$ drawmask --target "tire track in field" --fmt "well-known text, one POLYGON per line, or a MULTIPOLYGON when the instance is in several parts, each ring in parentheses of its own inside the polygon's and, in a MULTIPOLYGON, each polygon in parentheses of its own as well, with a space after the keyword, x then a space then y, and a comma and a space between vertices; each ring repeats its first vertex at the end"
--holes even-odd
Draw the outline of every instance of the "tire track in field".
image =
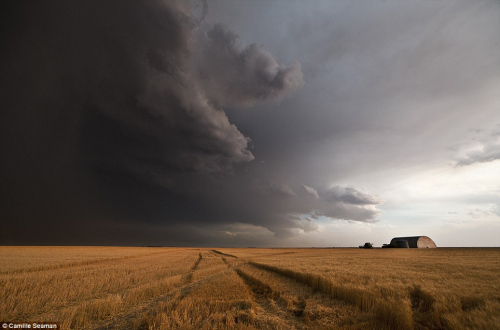
POLYGON ((138 320, 138 318, 154 308, 160 301, 177 300, 181 300, 195 288, 219 276, 223 273, 223 269, 221 271, 191 283, 187 283, 179 287, 173 289, 163 294, 147 300, 142 303, 137 305, 134 309, 129 310, 125 313, 114 318, 114 320, 110 322, 109 320, 103 321, 96 324, 87 326, 86 328, 99 330, 112 329, 134 329, 134 321, 138 320))
POLYGON ((86 304, 89 305, 100 300, 105 300, 108 298, 119 296, 124 297, 130 292, 136 289, 141 289, 146 290, 153 285, 160 282, 180 276, 182 284, 188 284, 184 282, 187 277, 191 278, 193 272, 197 267, 200 261, 201 253, 200 255, 188 272, 181 272, 172 274, 158 279, 152 282, 143 282, 133 285, 121 288, 121 290, 117 292, 99 294, 91 299, 76 302, 53 308, 51 310, 34 315, 32 319, 48 319, 52 318, 59 313, 66 310, 70 310, 86 304))
POLYGON ((166 279, 173 278, 182 274, 175 274, 177 275, 172 275, 159 279, 154 282, 150 282, 142 283, 132 286, 126 288, 125 287, 123 291, 115 293, 107 293, 96 296, 94 298, 65 305, 53 308, 49 311, 37 314, 30 318, 35 320, 42 319, 40 320, 51 319, 55 315, 63 311, 82 306, 86 304, 91 305, 91 304, 100 300, 105 300, 108 298, 119 296, 123 297, 127 292, 143 287, 146 288, 152 284, 150 283, 157 283, 165 280, 166 279))
MULTIPOLYGON (((125 314, 115 317, 113 321, 101 321, 98 325, 93 327, 91 326, 85 328, 97 329, 101 330, 108 329, 130 329, 135 328, 136 324, 135 324, 141 315, 143 315, 149 311, 154 310, 154 308, 159 302, 164 301, 179 302, 191 293, 196 288, 214 279, 223 275, 227 270, 223 269, 213 274, 207 276, 192 283, 192 275, 199 265, 203 258, 201 251, 199 257, 193 264, 189 273, 184 273, 183 285, 173 289, 161 295, 147 300, 132 310, 128 310, 125 314), (189 282, 185 282, 187 278, 189 278, 189 282)), ((236 268, 225 261, 226 265, 234 270, 236 268)))
POLYGON ((280 297, 279 293, 272 290, 272 289, 269 285, 254 277, 246 273, 239 268, 234 268, 236 273, 253 293, 257 305, 261 308, 259 320, 265 323, 267 327, 274 328, 278 327, 280 328, 284 326, 291 329, 300 329, 307 328, 303 323, 302 317, 304 313, 305 305, 305 300, 301 299, 301 307, 303 308, 296 311, 289 310, 278 305, 276 302, 280 297))
POLYGON ((224 253, 217 250, 211 250, 211 252, 224 256, 228 257, 237 258, 239 257, 233 255, 224 253))
MULTIPOLYGON (((366 293, 361 289, 353 289, 343 286, 336 286, 333 282, 326 278, 319 275, 299 272, 266 264, 251 262, 246 263, 252 267, 267 272, 272 273, 282 278, 294 281, 299 285, 310 288, 314 292, 326 296, 332 301, 337 301, 346 304, 362 313, 369 313, 377 312, 374 303, 372 305, 373 297, 366 293)), ((347 307, 343 307, 344 311, 338 315, 339 320, 337 319, 333 322, 342 327, 343 322, 349 322, 349 316, 353 311, 349 311, 347 307)))
POLYGON ((192 279, 194 271, 197 269, 202 259, 203 259, 202 254, 203 253, 199 252, 199 256, 197 260, 195 261, 190 270, 183 278, 182 282, 186 284, 192 282, 192 279))
POLYGON ((353 323, 353 318, 357 318, 358 329, 363 329, 365 324, 370 329, 369 321, 373 316, 366 313, 360 317, 359 315, 360 311, 354 306, 347 305, 343 302, 317 290, 303 283, 285 276, 253 266, 250 262, 241 267, 243 271, 265 283, 269 283, 272 290, 279 293, 279 297, 275 301, 282 313, 286 314, 289 320, 293 315, 301 328, 308 329, 316 329, 320 328, 337 329, 342 329, 346 327, 351 327, 353 323))
POLYGON ((220 252, 216 250, 211 250, 210 253, 215 256, 218 257, 220 257, 224 264, 229 268, 235 267, 237 265, 245 261, 243 261, 236 256, 230 255, 220 252), (232 261, 230 262, 227 260, 229 259, 225 258, 229 256, 230 257, 232 261))
MULTIPOLYGON (((201 253, 200 251, 198 260, 192 266, 190 271, 186 276, 184 280, 186 284, 192 282, 192 278, 194 273, 198 267, 203 258, 201 253)), ((192 285, 194 286, 188 286, 181 291, 180 300, 184 299, 197 285, 192 285)), ((222 260, 227 267, 230 268, 232 267, 224 257, 221 257, 222 260)), ((211 254, 216 255, 212 252, 216 250, 209 251, 211 254)), ((233 257, 236 258, 238 257, 233 257)))
POLYGON ((39 319, 51 319, 60 312, 88 304, 91 304, 100 300, 105 300, 108 298, 119 296, 123 297, 133 290, 142 288, 146 290, 153 284, 157 283, 180 276, 184 278, 189 275, 191 271, 187 272, 182 272, 163 277, 152 282, 146 282, 122 288, 121 292, 105 293, 101 294, 94 297, 94 298, 76 302, 53 308, 49 311, 40 313, 33 316, 32 319, 38 320, 39 319))

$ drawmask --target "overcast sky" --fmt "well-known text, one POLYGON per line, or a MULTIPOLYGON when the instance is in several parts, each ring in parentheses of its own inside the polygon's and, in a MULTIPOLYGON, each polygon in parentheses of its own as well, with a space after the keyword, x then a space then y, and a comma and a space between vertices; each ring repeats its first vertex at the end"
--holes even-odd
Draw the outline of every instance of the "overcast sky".
POLYGON ((396 236, 428 235, 440 246, 499 246, 500 222, 500 1, 233 1, 68 1, 3 1, 1 11, 0 140, 1 244, 181 245, 186 246, 356 246, 370 241, 379 246, 396 236))

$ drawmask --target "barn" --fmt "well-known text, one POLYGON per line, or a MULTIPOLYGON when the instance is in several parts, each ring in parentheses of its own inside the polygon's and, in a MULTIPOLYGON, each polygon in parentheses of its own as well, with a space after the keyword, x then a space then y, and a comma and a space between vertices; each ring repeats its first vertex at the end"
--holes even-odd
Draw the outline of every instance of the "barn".
POLYGON ((437 247, 433 240, 430 238, 426 236, 413 236, 411 237, 396 237, 391 240, 390 245, 393 246, 400 248, 435 248, 437 247))

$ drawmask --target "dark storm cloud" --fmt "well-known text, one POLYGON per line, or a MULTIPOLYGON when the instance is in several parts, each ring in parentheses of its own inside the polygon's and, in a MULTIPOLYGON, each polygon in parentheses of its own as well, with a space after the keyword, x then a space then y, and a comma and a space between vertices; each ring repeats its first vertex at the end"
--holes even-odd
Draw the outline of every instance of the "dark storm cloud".
POLYGON ((320 198, 319 197, 317 190, 313 188, 306 185, 302 184, 302 188, 310 195, 316 198, 320 198))
MULTIPOLYGON (((490 90, 491 96, 498 87, 499 66, 498 19, 498 1, 488 1, 393 2, 377 1, 362 4, 339 1, 314 1, 314 7, 295 0, 285 6, 277 0, 259 6, 252 2, 233 6, 233 15, 214 13, 213 20, 225 18, 249 37, 258 37, 279 58, 290 56, 300 61, 306 84, 294 94, 293 99, 282 101, 281 107, 258 107, 262 111, 253 111, 245 117, 240 114, 228 113, 232 121, 252 138, 256 157, 268 158, 277 153, 282 154, 280 169, 287 168, 312 186, 320 186, 322 179, 342 186, 345 177, 355 177, 391 168, 412 167, 422 164, 447 162, 452 155, 442 152, 444 148, 460 139, 465 131, 475 124, 482 127, 484 118, 498 118, 493 99, 490 106, 481 104, 490 96, 476 97, 477 93, 490 90), (255 27, 250 17, 243 19, 235 15, 240 11, 251 12, 258 10, 265 14, 255 27), (273 34, 264 32, 276 28, 273 34)), ((231 7, 230 2, 219 0, 220 6, 231 7)), ((354 188, 363 182, 352 182, 354 188)))
POLYGON ((269 99, 279 99, 302 84, 302 73, 298 63, 288 67, 278 64, 272 55, 257 44, 246 46, 241 42, 237 34, 230 31, 221 24, 217 24, 199 32, 199 40, 200 46, 195 57, 197 81, 201 83, 211 99, 219 105, 251 105, 258 101, 263 101, 269 99))
POLYGON ((376 197, 359 191, 354 188, 350 187, 342 187, 336 186, 324 192, 324 198, 329 201, 339 201, 347 204, 358 205, 374 205, 381 204, 382 201, 376 197))
MULTIPOLYGON (((2 207, 2 236, 38 238, 58 242, 133 244, 206 244, 275 244, 321 230, 320 224, 329 218, 371 222, 378 220, 383 199, 375 194, 423 169, 446 163, 453 157, 445 148, 460 143, 466 130, 499 121, 496 94, 499 74, 498 1, 387 2, 299 1, 210 1, 210 9, 205 2, 165 1, 60 1, 2 1, 1 16, 0 134, 2 207)), ((457 166, 498 161, 498 130, 489 131, 457 160, 457 166)))
POLYGON ((465 157, 457 162, 457 166, 461 166, 470 165, 476 163, 482 163, 495 161, 500 159, 500 144, 496 143, 495 144, 491 144, 483 146, 482 149, 473 151, 467 153, 465 157))
POLYGON ((475 163, 483 163, 492 162, 500 159, 500 125, 497 125, 495 129, 489 130, 482 130, 475 132, 479 135, 475 139, 477 144, 473 150, 468 151, 461 157, 457 160, 455 165, 458 167, 464 166, 471 165, 475 163))
POLYGON ((280 196, 289 197, 297 197, 297 195, 290 187, 285 184, 267 183, 268 184, 263 184, 262 187, 265 191, 271 194, 280 196))
POLYGON ((324 189, 319 193, 317 189, 310 187, 306 185, 302 184, 302 188, 310 195, 318 199, 323 200, 329 202, 341 202, 346 204, 357 205, 375 205, 383 203, 379 198, 359 191, 354 188, 350 187, 345 187, 335 186, 331 188, 324 189))
POLYGON ((68 116, 83 128, 82 142, 90 162, 96 167, 127 172, 142 179, 152 179, 163 169, 179 172, 212 172, 228 170, 235 163, 252 160, 253 156, 247 148, 248 140, 214 104, 250 104, 258 100, 280 97, 298 87, 301 81, 301 74, 298 66, 287 67, 279 66, 271 55, 256 45, 252 45, 240 51, 234 47, 238 37, 220 26, 209 29, 210 44, 196 39, 197 21, 189 17, 189 8, 180 2, 142 1, 107 2, 102 4, 88 1, 62 1, 39 4, 18 2, 15 8, 21 23, 7 31, 7 37, 13 40, 6 53, 13 66, 5 68, 17 85, 4 76, 3 83, 11 85, 3 90, 16 90, 15 96, 8 97, 14 112, 26 111, 32 117, 68 116), (215 83, 230 86, 229 91, 216 93, 211 90, 210 83, 199 78, 200 67, 190 62, 193 52, 202 66, 217 68, 217 75, 213 74, 215 83), (31 100, 19 100, 23 91, 32 95, 31 100))
POLYGON ((317 200, 317 205, 313 212, 317 215, 322 215, 334 219, 362 221, 376 221, 377 216, 381 213, 375 207, 383 202, 378 197, 359 191, 351 187, 344 187, 336 186, 319 190, 303 185, 304 189, 317 200))
POLYGON ((245 45, 238 36, 221 25, 198 25, 206 9, 202 4, 200 17, 192 18, 189 6, 182 2, 142 1, 98 2, 73 0, 41 2, 18 1, 4 2, 2 12, 10 18, 2 21, 2 64, 1 91, 2 113, 1 150, 6 160, 1 164, 2 187, 2 241, 11 244, 86 244, 146 244, 148 235, 158 240, 158 226, 177 233, 163 236, 177 244, 184 244, 183 236, 190 236, 194 230, 183 223, 202 228, 216 224, 247 223, 256 228, 268 228, 279 238, 317 230, 317 224, 298 215, 312 211, 314 206, 305 199, 298 202, 289 202, 300 197, 285 183, 260 185, 242 170, 238 172, 235 164, 249 162, 255 158, 249 149, 249 139, 232 124, 221 106, 247 106, 267 100, 279 100, 303 84, 300 65, 284 66, 258 44, 245 45))

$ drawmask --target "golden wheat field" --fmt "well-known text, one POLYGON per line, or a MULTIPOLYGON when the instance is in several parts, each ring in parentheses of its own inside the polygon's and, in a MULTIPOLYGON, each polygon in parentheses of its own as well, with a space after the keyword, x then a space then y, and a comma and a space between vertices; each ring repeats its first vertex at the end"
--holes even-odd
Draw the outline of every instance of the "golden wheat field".
POLYGON ((500 329, 500 249, 381 249, 278 249, 79 247, 0 247, 0 321, 17 322, 57 322, 64 329, 339 329, 500 329))

